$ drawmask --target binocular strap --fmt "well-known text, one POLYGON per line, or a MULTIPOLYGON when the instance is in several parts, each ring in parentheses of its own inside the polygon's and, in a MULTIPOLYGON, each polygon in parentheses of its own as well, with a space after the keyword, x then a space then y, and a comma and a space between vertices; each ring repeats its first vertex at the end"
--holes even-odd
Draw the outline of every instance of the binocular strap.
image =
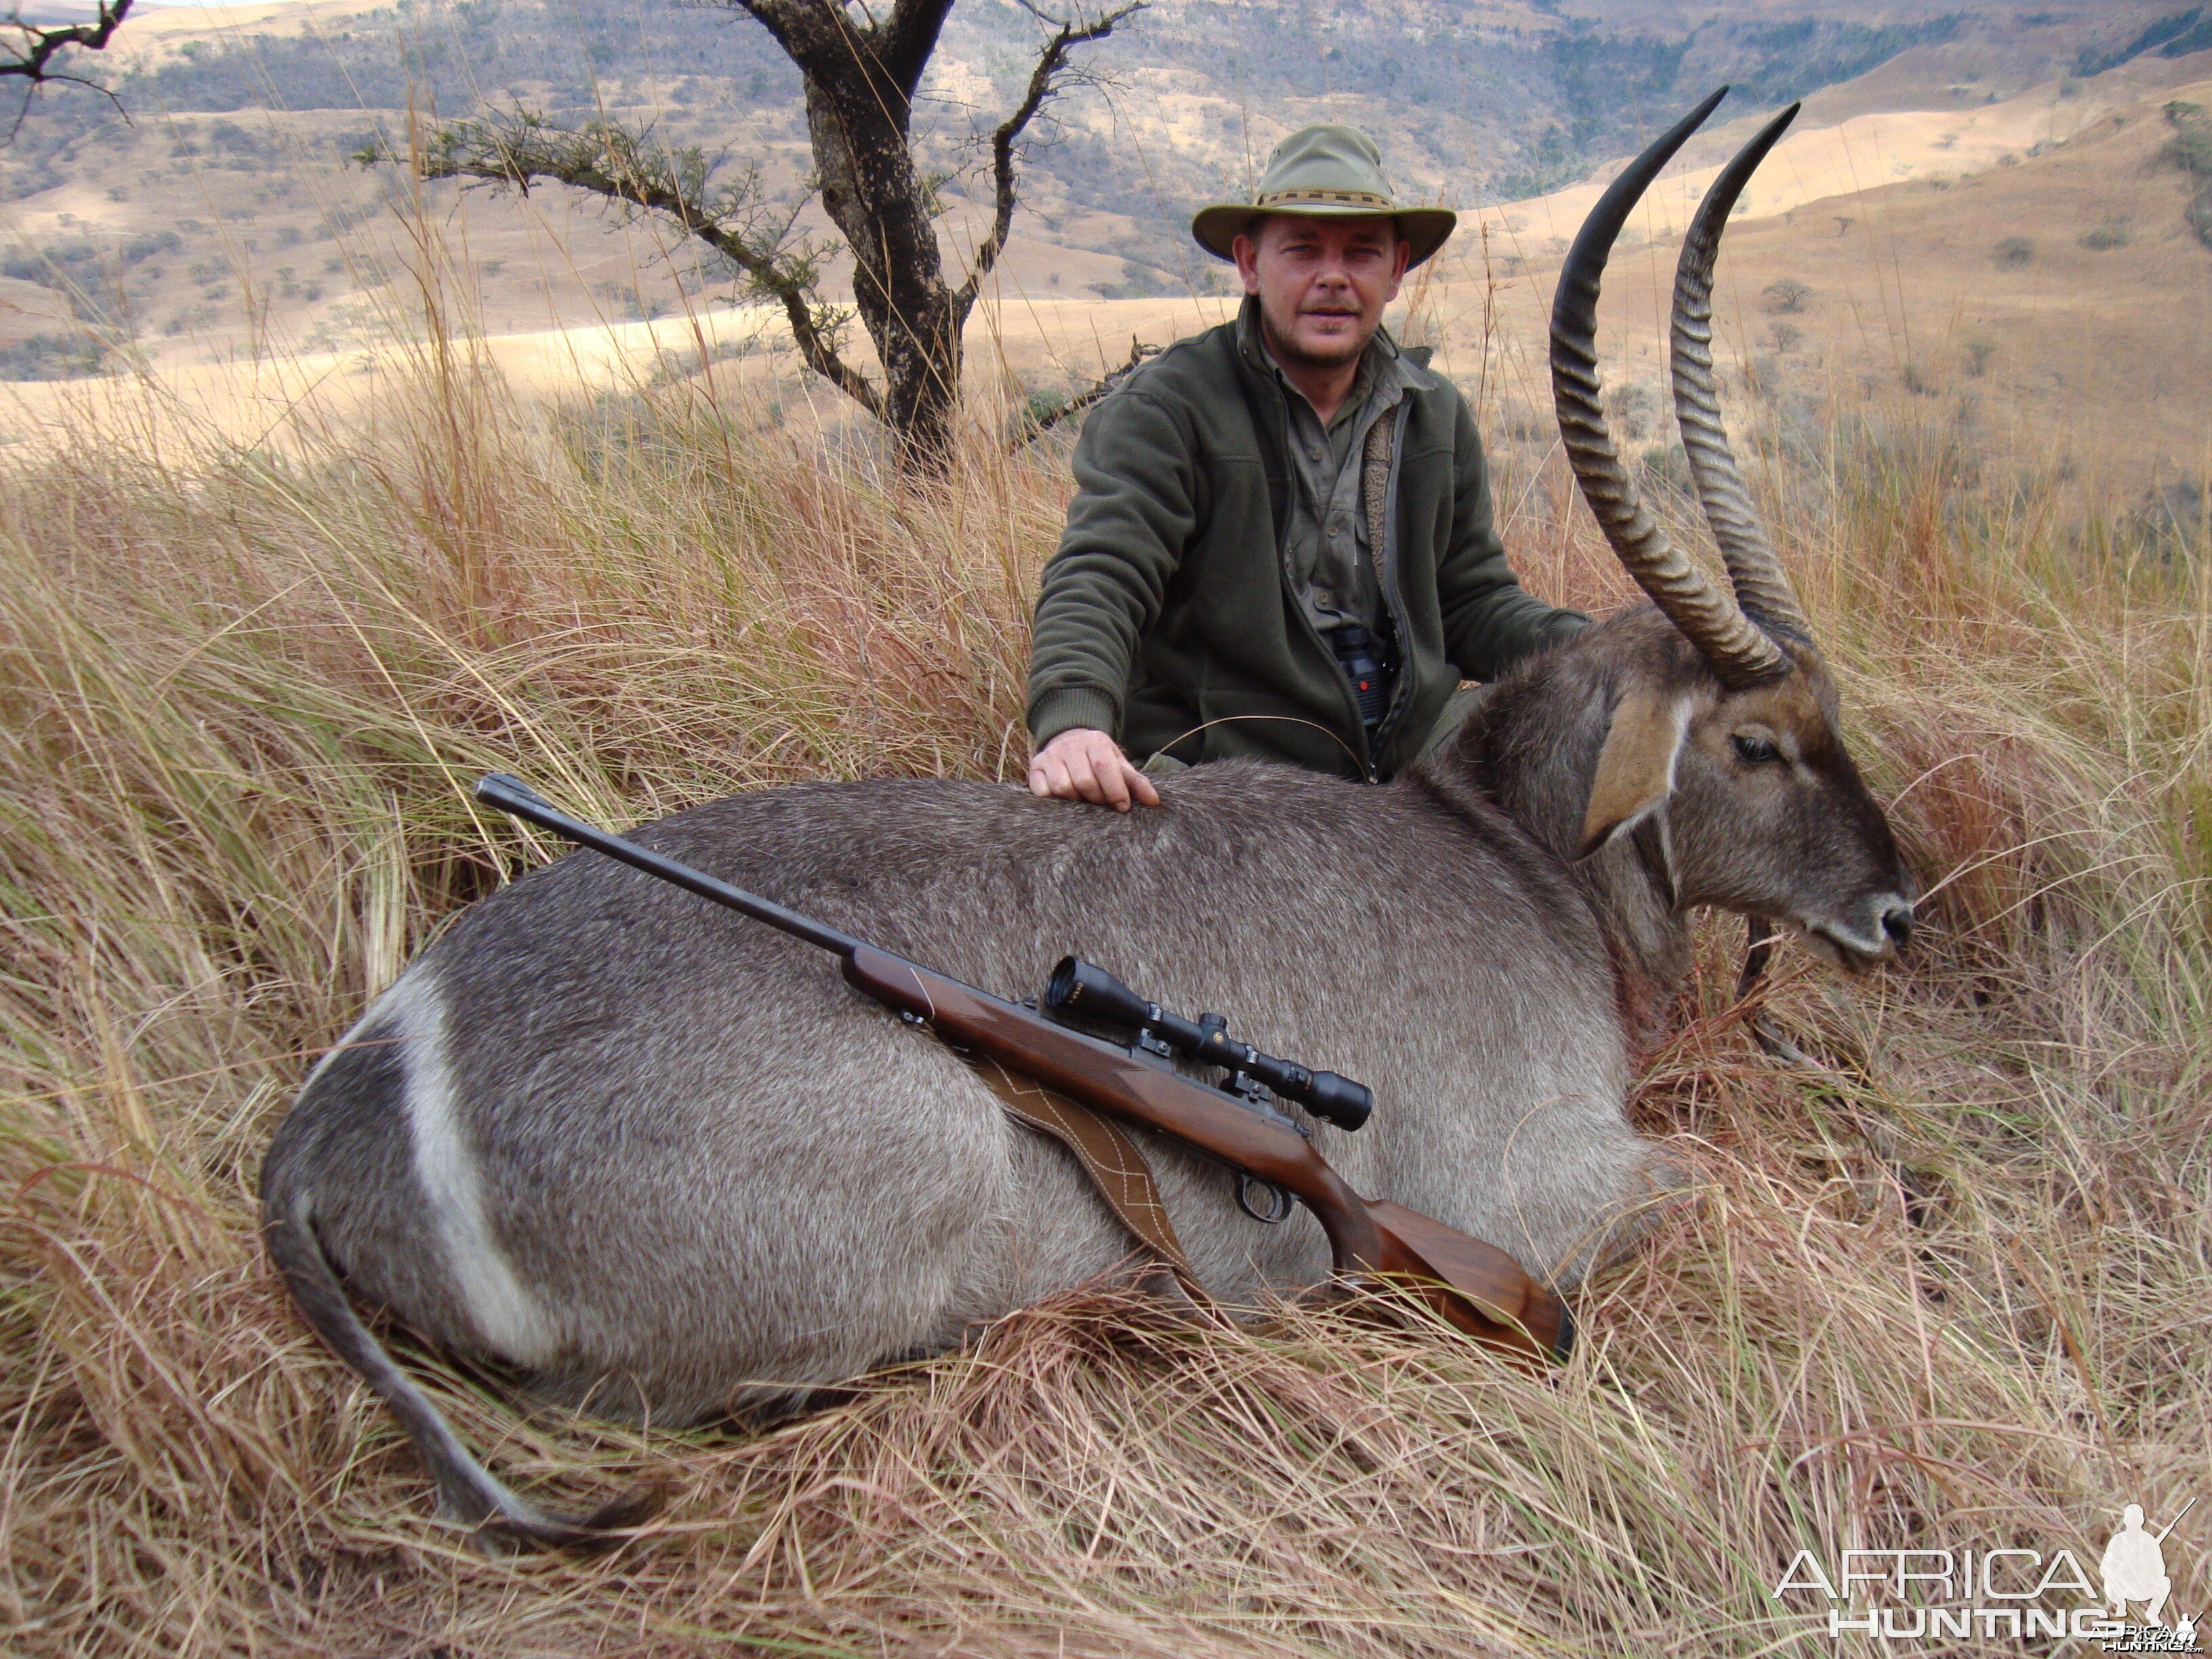
POLYGON ((979 1076, 999 1096, 1004 1109, 1018 1121, 1058 1141, 1075 1157, 1112 1211, 1131 1234, 1167 1267, 1192 1301, 1204 1308, 1212 1303, 1182 1248, 1144 1153, 1132 1136, 1116 1121, 990 1060, 983 1059, 975 1066, 979 1076))
POLYGON ((1390 504, 1389 492, 1396 422, 1396 410, 1384 410, 1371 424, 1363 453, 1362 495, 1370 532, 1370 553, 1379 584, 1382 572, 1390 504))

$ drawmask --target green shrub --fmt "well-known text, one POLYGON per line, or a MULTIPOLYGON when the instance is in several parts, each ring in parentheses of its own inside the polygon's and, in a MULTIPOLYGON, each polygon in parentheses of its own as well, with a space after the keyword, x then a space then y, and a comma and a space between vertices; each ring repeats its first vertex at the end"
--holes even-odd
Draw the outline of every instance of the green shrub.
POLYGON ((49 381, 81 378, 103 373, 112 352, 109 345, 88 334, 36 334, 15 343, 0 347, 0 381, 18 382, 49 381))

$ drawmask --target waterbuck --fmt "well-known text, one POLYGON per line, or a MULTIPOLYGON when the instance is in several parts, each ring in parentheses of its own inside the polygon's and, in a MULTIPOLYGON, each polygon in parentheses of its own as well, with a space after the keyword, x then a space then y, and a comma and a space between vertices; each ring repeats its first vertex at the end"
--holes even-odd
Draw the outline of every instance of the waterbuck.
MULTIPOLYGON (((1729 208, 1789 116, 1772 124, 1720 177, 1688 234, 1676 288, 1672 362, 1685 444, 1735 592, 1699 574, 1643 507, 1605 429, 1594 362, 1595 307, 1605 258, 1631 206, 1712 103, 1655 143, 1593 210, 1561 274, 1551 347, 1560 423, 1580 484, 1617 554, 1651 598, 1504 677, 1438 751, 1382 787, 1245 762, 1196 768, 1162 785, 1163 805, 1124 815, 980 782, 887 781, 766 789, 693 808, 636 830, 635 841, 981 987, 1020 997, 1069 951, 1100 963, 1166 1005, 1227 1011, 1247 1041, 1372 1085, 1379 1108, 1357 1136, 1314 1122, 1314 1138, 1350 1182, 1494 1243, 1561 1285, 1576 1283, 1657 1175, 1623 1112, 1634 1050, 1686 972, 1691 911, 1707 905, 1783 921, 1845 968, 1887 957, 1911 929, 1912 881, 1837 731, 1834 685, 1743 488, 1718 418, 1709 345, 1711 264, 1729 208)), ((993 1092, 943 1044, 848 990, 821 953, 592 854, 575 854, 486 897, 420 956, 312 1074, 266 1158, 262 1188, 269 1248, 309 1322, 399 1414, 453 1516, 517 1539, 569 1540, 475 1464, 356 1316, 348 1295, 386 1309, 446 1349, 516 1369, 546 1398, 667 1424, 795 1399, 889 1359, 946 1349, 981 1322, 1113 1268, 1131 1243, 1062 1149, 1010 1121, 993 1092)), ((1267 1227, 1239 1211, 1222 1170, 1160 1141, 1150 1147, 1168 1208, 1206 1288, 1232 1305, 1321 1279, 1329 1258, 1309 1216, 1267 1227)))

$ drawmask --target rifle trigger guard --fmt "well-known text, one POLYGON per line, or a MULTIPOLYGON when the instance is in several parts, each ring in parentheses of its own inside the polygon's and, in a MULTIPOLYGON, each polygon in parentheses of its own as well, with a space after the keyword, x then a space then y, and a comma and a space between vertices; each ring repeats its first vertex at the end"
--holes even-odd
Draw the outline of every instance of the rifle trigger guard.
POLYGON ((1239 1170, 1236 1174, 1235 1195, 1239 1208, 1251 1218, 1267 1225, 1279 1224, 1288 1219, 1295 1206, 1291 1194, 1277 1185, 1239 1170), (1255 1188, 1263 1189, 1273 1200, 1271 1206, 1264 1212, 1254 1204, 1252 1194, 1255 1188))

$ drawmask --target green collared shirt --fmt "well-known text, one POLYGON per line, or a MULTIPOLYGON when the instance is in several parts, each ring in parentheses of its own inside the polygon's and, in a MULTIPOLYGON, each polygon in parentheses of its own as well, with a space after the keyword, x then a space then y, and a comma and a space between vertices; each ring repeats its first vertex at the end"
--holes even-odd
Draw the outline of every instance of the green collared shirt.
POLYGON ((1325 633, 1348 622, 1358 622, 1379 636, 1384 633, 1385 611, 1363 496, 1364 447, 1375 421, 1390 416, 1407 390, 1429 385, 1425 373, 1404 356, 1386 329, 1378 329, 1364 353, 1353 385, 1325 428, 1307 397, 1285 376, 1264 344, 1256 301, 1248 298, 1237 319, 1239 350, 1283 392, 1289 422, 1288 446, 1295 483, 1282 550, 1289 586, 1316 629, 1325 633))

